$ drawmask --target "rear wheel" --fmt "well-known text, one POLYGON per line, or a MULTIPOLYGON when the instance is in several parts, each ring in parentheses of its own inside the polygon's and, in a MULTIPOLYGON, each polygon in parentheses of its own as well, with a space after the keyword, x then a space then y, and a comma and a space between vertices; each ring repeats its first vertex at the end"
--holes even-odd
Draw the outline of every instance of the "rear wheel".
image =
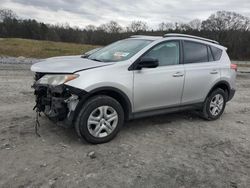
POLYGON ((75 128, 79 136, 83 138, 89 142, 95 144, 104 143, 109 141, 115 137, 124 123, 124 113, 122 108, 119 102, 112 98, 108 96, 100 95, 101 96, 96 96, 90 99, 85 103, 76 120, 75 128))
POLYGON ((206 99, 204 103, 204 104, 202 112, 202 117, 208 120, 215 120, 219 118, 222 114, 224 111, 226 103, 226 95, 225 91, 219 88, 217 89, 216 89, 212 92, 209 95, 206 99))

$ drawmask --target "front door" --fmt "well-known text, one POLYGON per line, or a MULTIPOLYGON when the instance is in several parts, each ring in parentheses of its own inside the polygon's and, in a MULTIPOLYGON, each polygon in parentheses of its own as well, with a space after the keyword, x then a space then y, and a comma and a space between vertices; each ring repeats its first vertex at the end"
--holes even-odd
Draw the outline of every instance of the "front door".
POLYGON ((134 111, 138 112, 151 110, 180 105, 181 100, 184 81, 184 69, 183 64, 180 64, 180 41, 165 41, 155 46, 144 55, 145 57, 156 58, 159 62, 159 66, 155 68, 144 68, 140 70, 134 70, 134 111))

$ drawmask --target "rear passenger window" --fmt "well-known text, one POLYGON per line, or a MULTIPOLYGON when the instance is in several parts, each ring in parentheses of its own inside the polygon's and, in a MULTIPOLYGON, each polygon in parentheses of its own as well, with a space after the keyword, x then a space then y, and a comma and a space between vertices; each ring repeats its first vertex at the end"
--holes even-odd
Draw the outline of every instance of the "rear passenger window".
POLYGON ((208 62, 208 53, 207 46, 203 44, 189 41, 184 41, 184 62, 187 63, 195 63, 208 62))
POLYGON ((222 54, 222 50, 216 47, 212 46, 210 46, 213 54, 214 60, 216 61, 220 60, 222 54))

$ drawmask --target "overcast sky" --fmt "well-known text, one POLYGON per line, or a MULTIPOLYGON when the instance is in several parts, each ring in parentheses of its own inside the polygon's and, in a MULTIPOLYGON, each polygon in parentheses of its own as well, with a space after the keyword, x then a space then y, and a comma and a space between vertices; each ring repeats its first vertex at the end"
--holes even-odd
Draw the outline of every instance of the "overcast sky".
POLYGON ((63 23, 67 23, 71 26, 83 27, 87 25, 92 24, 97 26, 113 19, 123 26, 125 26, 134 20, 141 20, 147 22, 152 27, 156 27, 161 22, 187 22, 193 19, 198 18, 202 20, 207 18, 211 14, 219 10, 234 11, 250 18, 250 0, 0 0, 0 8, 5 8, 12 9, 20 18, 31 18, 43 22, 52 24, 63 23))

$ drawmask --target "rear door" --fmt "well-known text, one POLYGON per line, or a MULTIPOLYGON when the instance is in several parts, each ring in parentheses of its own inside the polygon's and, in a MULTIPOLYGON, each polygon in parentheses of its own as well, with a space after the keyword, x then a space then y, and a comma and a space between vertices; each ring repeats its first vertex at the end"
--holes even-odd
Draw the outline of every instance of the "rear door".
POLYGON ((220 61, 215 61, 209 46, 205 44, 187 40, 183 40, 184 61, 185 77, 185 81, 182 99, 181 104, 187 104, 203 102, 206 96, 212 87, 220 78, 220 61))
POLYGON ((159 66, 155 68, 144 68, 140 70, 134 70, 134 108, 135 112, 152 110, 167 107, 173 106, 180 105, 183 87, 184 77, 184 71, 183 64, 180 64, 180 41, 166 41, 156 45, 143 56, 145 57, 156 58, 159 62, 159 66))

